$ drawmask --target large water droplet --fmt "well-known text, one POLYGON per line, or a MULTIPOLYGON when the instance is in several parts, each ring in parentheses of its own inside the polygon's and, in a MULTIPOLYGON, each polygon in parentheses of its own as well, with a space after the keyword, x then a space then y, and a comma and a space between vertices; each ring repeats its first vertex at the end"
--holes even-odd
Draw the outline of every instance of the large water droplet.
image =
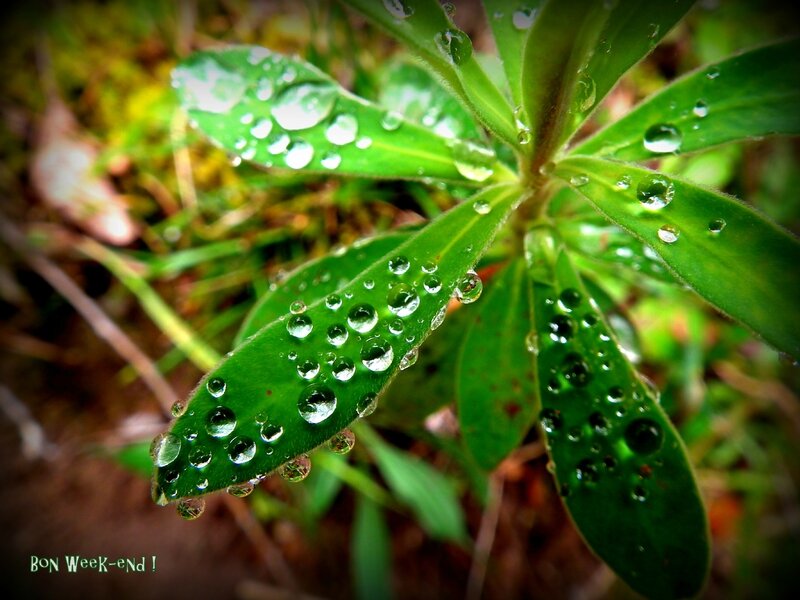
POLYGON ((341 454, 341 455, 349 453, 355 445, 355 436, 350 429, 344 429, 332 437, 328 442, 328 446, 331 451, 337 454, 341 454))
POLYGON ((435 34, 434 40, 441 53, 452 63, 456 65, 461 65, 467 62, 471 58, 473 48, 469 36, 460 30, 451 28, 435 34))
POLYGON ((469 270, 458 282, 454 290, 454 294, 457 300, 465 304, 469 304, 478 300, 482 292, 483 284, 477 273, 473 270, 469 270))
POLYGON ((230 460, 236 464, 243 464, 249 462, 255 456, 256 450, 255 442, 251 439, 243 436, 232 438, 228 446, 228 455, 230 460))
POLYGON ((327 339, 330 344, 336 347, 343 345, 347 341, 348 335, 347 329, 343 325, 337 324, 332 324, 327 331, 327 339))
POLYGON ((186 410, 186 403, 182 400, 176 400, 172 405, 170 411, 171 415, 175 418, 182 416, 186 410))
POLYGON ((298 410, 302 418, 309 423, 313 424, 317 424, 322 422, 331 416, 335 410, 337 405, 337 399, 333 391, 324 385, 314 384, 305 389, 301 394, 298 403, 298 410))
POLYGON ((215 60, 211 58, 205 58, 189 66, 179 66, 173 71, 172 80, 173 86, 182 92, 184 106, 188 109, 193 109, 218 114, 227 113, 241 101, 247 89, 247 83, 238 73, 227 69, 215 60))
POLYGON ((377 323, 378 317, 374 308, 368 304, 360 304, 352 307, 348 313, 347 321, 349 326, 354 330, 360 333, 366 333, 372 330, 377 323))
POLYGON ((310 380, 317 376, 320 370, 320 365, 316 360, 308 359, 299 362, 297 366, 297 372, 303 379, 310 380))
POLYGON ((400 317, 406 317, 412 314, 420 305, 420 298, 416 291, 409 285, 403 283, 393 286, 387 297, 388 308, 394 314, 400 317))
POLYGON ((710 221, 708 225, 708 229, 711 234, 718 234, 724 229, 726 225, 726 221, 723 219, 715 219, 710 221))
POLYGON ((624 436, 626 444, 637 454, 651 454, 657 451, 661 447, 664 438, 664 434, 660 425, 652 420, 643 418, 634 420, 626 427, 624 436))
POLYGON ((580 305, 582 298, 581 294, 576 290, 572 288, 568 288, 563 290, 559 296, 559 305, 561 309, 567 312, 570 312, 580 305))
POLYGON ((186 520, 194 520, 201 516, 205 508, 205 500, 201 498, 183 498, 177 502, 177 511, 180 517, 186 520))
POLYGON ((287 321, 287 330, 290 335, 296 338, 301 339, 307 337, 311 332, 313 328, 312 322, 309 316, 305 314, 301 314, 299 315, 294 315, 287 321))
POLYGON ((426 291, 431 294, 435 294, 439 292, 442 287, 442 282, 436 275, 432 275, 427 277, 424 281, 423 286, 426 291))
POLYGON ((358 122, 355 116, 345 113, 336 116, 326 130, 326 139, 331 143, 337 145, 345 145, 353 142, 356 138, 358 131, 358 122))
POLYGON ((237 421, 234 413, 231 409, 224 407, 217 407, 210 411, 206 419, 206 431, 213 437, 224 437, 230 434, 236 426, 237 421))
POLYGON ((672 200, 674 195, 674 184, 666 177, 661 175, 647 176, 637 185, 637 197, 644 207, 653 210, 657 210, 662 208, 669 204, 672 200))
POLYGON ((307 142, 300 140, 295 140, 287 147, 284 159, 287 166, 292 169, 300 169, 305 167, 311 162, 314 152, 313 146, 307 142))
POLYGON ((329 115, 336 101, 337 93, 335 86, 327 82, 303 82, 284 88, 275 99, 272 109, 272 116, 280 126, 289 131, 303 130, 317 125, 329 115))
POLYGON ((303 454, 296 457, 279 468, 279 475, 285 480, 291 482, 299 482, 306 478, 310 472, 311 468, 311 463, 309 457, 303 454))
POLYGON ((675 243, 678 239, 680 235, 679 230, 672 226, 668 225, 664 225, 660 227, 657 233, 658 236, 661 241, 667 244, 671 244, 675 243))
POLYGON ((353 361, 347 357, 340 357, 335 360, 332 366, 332 372, 335 378, 340 381, 347 381, 351 379, 355 373, 355 366, 353 361))
POLYGON ((226 488, 226 492, 232 496, 239 498, 243 498, 248 496, 252 493, 254 489, 254 485, 249 482, 242 482, 242 483, 231 485, 226 488))
POLYGON ((414 14, 414 9, 411 3, 406 0, 383 0, 383 5, 393 18, 402 20, 407 18, 414 14))
POLYGON ((158 467, 163 467, 172 463, 178 457, 181 447, 181 439, 169 432, 156 436, 152 442, 150 448, 150 455, 155 466, 158 467))
POLYGON ((226 384, 224 380, 220 378, 212 378, 207 381, 206 386, 207 390, 214 398, 218 398, 224 395, 226 388, 226 384))
POLYGON ((679 151, 682 143, 682 135, 679 129, 675 126, 671 124, 656 124, 647 129, 644 135, 643 142, 645 149, 655 153, 670 153, 679 151))
POLYGON ((391 345, 385 340, 378 336, 367 339, 361 350, 361 361, 368 369, 374 372, 382 372, 387 370, 391 365, 394 357, 394 353, 391 345))
POLYGON ((453 160, 456 168, 462 176, 473 181, 484 181, 494 173, 493 168, 496 158, 494 151, 481 145, 470 141, 460 140, 452 140, 449 145, 451 149, 453 160))

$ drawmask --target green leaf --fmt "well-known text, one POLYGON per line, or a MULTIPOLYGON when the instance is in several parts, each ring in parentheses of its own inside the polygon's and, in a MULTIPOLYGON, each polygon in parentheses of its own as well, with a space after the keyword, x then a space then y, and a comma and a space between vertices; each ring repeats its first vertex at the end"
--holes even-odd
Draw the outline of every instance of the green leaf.
POLYGON ((549 161, 566 137, 585 117, 594 105, 591 95, 591 86, 581 70, 590 56, 609 12, 601 2, 586 2, 582 0, 552 0, 545 3, 528 33, 529 42, 525 44, 522 71, 523 106, 530 126, 535 170, 549 161))
POLYGON ((433 538, 463 543, 467 538, 464 515, 452 481, 447 477, 420 459, 390 446, 384 442, 375 434, 365 428, 360 428, 359 433, 372 452, 377 465, 390 488, 400 501, 411 509, 422 528, 433 538))
POLYGON ((423 126, 441 137, 467 139, 481 139, 483 135, 481 128, 477 125, 472 116, 452 94, 444 87, 426 70, 420 66, 403 60, 394 60, 381 72, 380 92, 378 100, 381 105, 402 115, 407 119, 423 126))
POLYGON ((428 177, 457 181, 482 181, 492 174, 493 156, 480 156, 482 169, 477 174, 472 164, 477 159, 464 149, 464 143, 445 139, 418 125, 349 93, 327 75, 303 61, 286 57, 257 46, 231 46, 194 53, 173 71, 173 82, 182 104, 199 129, 217 145, 244 160, 263 166, 349 175, 416 179, 428 177))
POLYGON ((639 0, 618 0, 614 5, 599 36, 597 45, 585 69, 585 73, 594 96, 593 106, 597 106, 625 73, 654 49, 659 42, 681 19, 694 4, 694 0, 678 0, 667 2, 643 2, 639 0))
POLYGON ((397 231, 388 234, 362 240, 341 251, 330 254, 304 264, 287 275, 285 279, 261 297, 251 310, 237 335, 234 347, 237 346, 264 326, 284 315, 288 306, 293 302, 300 301, 307 305, 312 304, 334 292, 354 278, 373 263, 397 247, 412 235, 412 231, 397 231))
POLYGON ((457 379, 457 390, 459 421, 464 442, 480 466, 488 470, 495 468, 521 441, 532 425, 538 409, 538 396, 530 352, 526 346, 526 337, 532 329, 528 307, 525 261, 519 260, 510 264, 492 280, 468 328, 461 347, 457 379))
POLYGON ((155 453, 159 463, 153 497, 161 503, 184 496, 195 496, 267 474, 320 445, 369 410, 400 365, 407 362, 433 327, 439 324, 452 293, 463 281, 465 272, 474 265, 520 198, 521 191, 513 184, 490 187, 444 214, 326 298, 318 300, 301 312, 303 307, 287 306, 284 313, 244 342, 203 379, 191 397, 186 412, 176 420, 155 453), (197 459, 203 453, 210 461, 197 459))
POLYGON ((639 378, 620 350, 601 313, 596 310, 562 246, 550 228, 542 227, 529 232, 526 249, 530 263, 533 319, 539 336, 537 361, 542 407, 540 417, 559 490, 574 523, 590 547, 630 586, 649 598, 678 598, 693 596, 701 589, 709 566, 709 532, 703 507, 682 442, 657 401, 657 391, 651 389, 639 378))
POLYGON ((573 157, 558 163, 556 175, 578 186, 577 190, 609 218, 653 248, 677 276, 713 305, 750 328, 775 347, 794 356, 800 356, 800 314, 797 310, 794 290, 800 289, 800 245, 795 238, 738 200, 715 191, 703 189, 684 180, 616 162, 586 157, 573 157), (654 209, 666 195, 673 199, 661 209, 654 209), (649 209, 639 199, 652 196, 649 209))
POLYGON ((793 39, 746 52, 715 64, 702 67, 677 80, 639 105, 625 117, 611 124, 572 150, 573 154, 594 154, 613 157, 623 160, 644 160, 674 151, 691 152, 734 141, 774 134, 800 134, 800 64, 796 59, 800 51, 800 40, 793 39))
POLYGON ((386 0, 379 2, 372 0, 343 0, 396 38, 404 42, 440 76, 465 105, 469 106, 484 125, 509 144, 516 144, 516 131, 511 108, 506 99, 481 68, 474 55, 470 38, 451 22, 437 0, 386 0))
POLYGON ((356 506, 351 545, 351 551, 356 599, 363 600, 383 599, 389 600, 393 597, 391 579, 392 574, 391 541, 390 533, 383 513, 380 507, 364 496, 359 495, 356 506))
POLYGON ((502 60, 503 66, 509 85, 514 106, 522 106, 522 64, 523 50, 528 29, 530 28, 542 2, 538 0, 522 3, 517 0, 497 0, 491 3, 483 2, 487 21, 491 28, 497 50, 502 60))
POLYGON ((151 476, 153 471, 153 463, 149 452, 150 440, 140 442, 135 442, 116 449, 109 448, 105 449, 117 463, 140 476, 147 478, 151 476))

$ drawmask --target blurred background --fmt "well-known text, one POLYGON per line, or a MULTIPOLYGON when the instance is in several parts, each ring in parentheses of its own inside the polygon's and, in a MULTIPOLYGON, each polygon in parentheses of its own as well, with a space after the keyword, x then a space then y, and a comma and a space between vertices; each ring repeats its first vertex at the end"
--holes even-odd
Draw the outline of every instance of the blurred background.
MULTIPOLYGON (((562 509, 536 429, 493 475, 476 470, 460 448, 450 380, 425 381, 445 363, 450 345, 447 323, 423 348, 419 366, 401 374, 371 421, 378 435, 343 458, 323 450, 312 455, 313 473, 300 485, 269 477, 246 499, 213 494, 201 519, 189 522, 150 501, 148 442, 168 425, 169 410, 227 350, 253 301, 293 267, 367 235, 431 219, 463 198, 466 190, 416 182, 383 182, 265 171, 232 161, 189 128, 170 86, 170 70, 193 50, 221 43, 257 43, 310 61, 362 96, 378 100, 404 49, 341 8, 310 2, 108 0, 104 2, 28 2, 24 8, 2 8, 0 49, 0 494, 2 587, 20 597, 217 598, 349 597, 446 598, 635 598, 586 548, 562 509), (147 559, 147 573, 63 573, 30 572, 31 556, 58 557, 68 554, 147 559), (399 490, 386 475, 388 463, 426 494, 399 490)), ((662 402, 685 438, 709 512, 715 549, 706 598, 781 597, 796 587, 800 548, 800 411, 797 367, 673 283, 661 281, 587 241, 585 264, 609 293, 609 307, 644 373, 662 389, 662 402)), ((627 75, 596 113, 583 135, 617 117, 671 79, 706 62, 796 31, 800 20, 792 7, 745 0, 701 1, 650 57, 627 75)), ((794 233, 800 232, 800 147, 795 139, 765 139, 662 160, 659 168, 742 197, 794 233)), ((457 2, 454 18, 480 52, 494 52, 480 5, 457 2)), ((568 211, 572 199, 562 198, 552 209, 568 211)))

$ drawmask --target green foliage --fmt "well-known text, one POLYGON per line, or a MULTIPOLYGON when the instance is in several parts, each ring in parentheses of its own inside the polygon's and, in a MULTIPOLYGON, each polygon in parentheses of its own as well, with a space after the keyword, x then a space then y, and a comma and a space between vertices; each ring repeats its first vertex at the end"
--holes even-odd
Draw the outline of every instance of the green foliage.
MULTIPOLYGON (((486 3, 486 15, 497 43, 511 98, 506 98, 476 60, 471 41, 437 1, 345 2, 408 46, 423 66, 394 63, 382 72, 378 105, 354 96, 313 65, 253 45, 196 52, 177 67, 172 78, 184 108, 201 132, 240 162, 295 171, 423 181, 478 188, 473 195, 419 229, 380 236, 302 266, 261 296, 241 330, 234 349, 202 380, 172 426, 154 441, 154 498, 161 504, 225 488, 241 496, 252 482, 277 471, 291 481, 302 480, 310 468, 306 454, 326 442, 339 453, 352 447, 351 424, 383 402, 392 402, 384 414, 410 430, 430 411, 456 401, 465 462, 491 471, 539 424, 566 509, 589 546, 631 587, 650 597, 692 596, 701 590, 709 566, 709 539, 705 513, 684 446, 659 401, 659 394, 630 363, 639 353, 635 330, 591 273, 647 274, 652 284, 682 281, 708 302, 785 353, 800 355, 800 326, 794 306, 800 248, 796 239, 739 201, 683 178, 618 161, 646 161, 770 134, 798 133, 796 40, 763 47, 684 76, 584 142, 571 140, 623 75, 650 52, 688 10, 690 3, 544 1, 525 8, 509 2, 486 3), (431 353, 416 364, 420 344, 442 324, 452 297, 467 305, 479 298, 484 284, 473 268, 490 249, 495 271, 477 307, 462 306, 431 339, 431 353), (512 170, 485 143, 486 136, 517 160, 512 170), (395 375, 407 367, 394 392, 386 389, 395 375)), ((356 429, 389 487, 432 537, 466 543, 464 520, 453 484, 432 467, 395 449, 362 424, 356 429)), ((359 593, 366 597, 386 585, 388 536, 378 507, 362 498, 358 504, 353 552, 359 593)), ((324 458, 322 462, 374 500, 380 496, 356 470, 324 458)))

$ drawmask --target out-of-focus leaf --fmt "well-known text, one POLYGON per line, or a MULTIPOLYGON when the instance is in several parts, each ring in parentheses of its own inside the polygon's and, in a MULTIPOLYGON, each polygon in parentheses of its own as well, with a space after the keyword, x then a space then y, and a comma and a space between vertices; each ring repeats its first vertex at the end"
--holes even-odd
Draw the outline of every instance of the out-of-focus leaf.
POLYGON ((158 470, 153 495, 160 504, 183 496, 195 496, 261 476, 320 445, 359 417, 369 413, 382 390, 400 367, 411 363, 419 345, 440 323, 451 295, 456 291, 473 296, 478 285, 473 276, 464 274, 475 264, 522 195, 515 185, 499 185, 487 188, 441 216, 328 296, 308 305, 290 305, 283 315, 260 329, 203 378, 192 395, 185 413, 174 422, 169 433, 162 435, 156 453, 158 470))
POLYGON ((437 0, 387 0, 380 2, 373 0, 343 0, 396 38, 404 42, 437 73, 462 100, 466 105, 471 106, 480 120, 499 137, 512 145, 516 143, 516 130, 510 105, 502 94, 486 75, 475 58, 470 37, 454 25, 437 0))
POLYGON ((639 105, 625 117, 611 124, 573 149, 572 154, 596 154, 624 160, 643 160, 674 152, 691 152, 733 141, 775 134, 800 134, 800 64, 796 59, 800 51, 800 39, 793 39, 746 52, 715 64, 704 66, 677 80, 639 105))
POLYGON ((351 542, 351 550, 356 598, 363 600, 384 599, 389 600, 393 597, 391 579, 391 542, 390 533, 381 508, 366 497, 360 495, 357 502, 351 542))
POLYGON ((150 454, 150 440, 133 443, 118 449, 110 451, 113 457, 119 464, 137 474, 144 477, 151 477, 153 470, 153 463, 150 454))
POLYGON ((701 499, 681 439, 658 404, 657 391, 649 388, 638 376, 621 351, 601 313, 595 309, 582 282, 552 229, 541 227, 530 231, 526 243, 533 297, 532 310, 538 338, 537 366, 542 408, 540 416, 559 489, 571 517, 589 546, 623 579, 636 590, 650 598, 673 598, 694 596, 702 587, 709 565, 708 527, 701 499))
MULTIPOLYGON (((331 468, 313 469, 304 482, 303 489, 306 495, 304 508, 306 516, 312 519, 317 519, 322 516, 328 511, 342 487, 343 480, 335 474, 335 467, 331 466, 331 468)), ((347 458, 330 452, 327 458, 328 464, 334 463, 345 462, 347 458)))
POLYGON ((273 166, 299 170, 389 178, 420 178, 424 176, 456 181, 483 181, 491 176, 495 156, 474 149, 464 141, 444 139, 425 128, 349 93, 328 76, 309 64, 257 46, 231 46, 194 53, 173 71, 173 82, 183 106, 196 124, 214 143, 243 160, 267 167, 273 166))
POLYGON ((494 278, 486 291, 476 314, 468 327, 461 346, 457 378, 457 391, 459 420, 464 441, 478 464, 488 470, 495 468, 523 439, 538 411, 538 390, 534 375, 532 355, 526 346, 526 338, 532 329, 530 320, 527 278, 524 261, 519 260, 510 264, 494 278))
POLYGON ((686 181, 616 162, 586 157, 573 157, 560 162, 555 173, 569 182, 604 214, 655 250, 676 275, 712 304, 750 328, 775 347, 794 356, 800 356, 800 317, 796 305, 796 290, 800 290, 800 245, 795 238, 734 198, 696 186, 686 181))

